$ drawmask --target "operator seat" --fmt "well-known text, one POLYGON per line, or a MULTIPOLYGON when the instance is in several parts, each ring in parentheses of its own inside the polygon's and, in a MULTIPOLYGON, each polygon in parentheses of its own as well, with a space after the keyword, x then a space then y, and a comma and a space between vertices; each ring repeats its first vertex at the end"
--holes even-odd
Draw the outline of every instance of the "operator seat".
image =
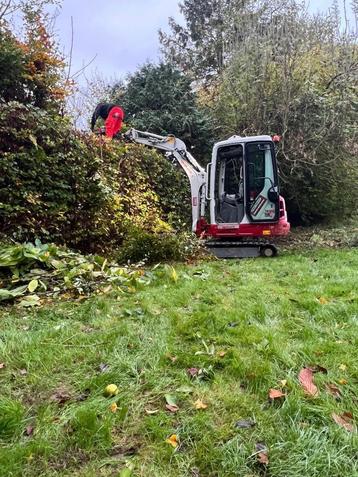
POLYGON ((224 193, 220 201, 220 218, 223 223, 240 223, 244 216, 244 207, 243 202, 239 200, 235 194, 228 194, 224 193))

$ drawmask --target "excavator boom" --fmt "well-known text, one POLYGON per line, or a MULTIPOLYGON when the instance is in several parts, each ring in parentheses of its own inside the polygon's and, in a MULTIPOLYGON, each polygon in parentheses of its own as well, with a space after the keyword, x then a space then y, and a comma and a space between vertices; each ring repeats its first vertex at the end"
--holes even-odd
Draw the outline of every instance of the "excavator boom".
POLYGON ((166 156, 179 164, 185 172, 190 182, 192 203, 192 231, 196 232, 199 219, 205 214, 206 171, 187 150, 185 143, 173 135, 162 136, 147 132, 140 131, 133 128, 124 134, 126 138, 133 142, 158 149, 166 153, 166 156))

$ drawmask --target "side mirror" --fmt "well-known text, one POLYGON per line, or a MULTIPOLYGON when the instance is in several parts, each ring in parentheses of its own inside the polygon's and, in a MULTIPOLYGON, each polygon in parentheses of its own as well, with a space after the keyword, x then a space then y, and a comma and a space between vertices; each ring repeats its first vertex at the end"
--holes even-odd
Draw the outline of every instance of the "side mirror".
POLYGON ((270 188, 267 196, 270 202, 275 203, 277 203, 279 200, 279 194, 274 188, 270 188))

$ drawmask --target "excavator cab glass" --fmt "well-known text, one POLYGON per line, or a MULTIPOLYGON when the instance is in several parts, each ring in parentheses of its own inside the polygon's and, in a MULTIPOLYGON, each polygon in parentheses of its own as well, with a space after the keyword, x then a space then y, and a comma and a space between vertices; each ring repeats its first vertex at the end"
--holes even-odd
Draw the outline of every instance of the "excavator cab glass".
POLYGON ((244 216, 244 198, 243 155, 243 149, 242 145, 233 145, 219 149, 216 163, 215 186, 216 212, 216 223, 240 223, 244 216))
POLYGON ((279 195, 275 151, 272 142, 253 142, 241 143, 224 145, 218 148, 216 158, 212 165, 211 180, 215 181, 214 188, 215 212, 214 224, 239 224, 243 222, 276 222, 279 217, 279 195))
POLYGON ((269 143, 247 143, 245 147, 246 179, 246 210, 249 220, 255 222, 264 222, 277 221, 279 217, 279 199, 278 182, 275 155, 273 144, 269 143))

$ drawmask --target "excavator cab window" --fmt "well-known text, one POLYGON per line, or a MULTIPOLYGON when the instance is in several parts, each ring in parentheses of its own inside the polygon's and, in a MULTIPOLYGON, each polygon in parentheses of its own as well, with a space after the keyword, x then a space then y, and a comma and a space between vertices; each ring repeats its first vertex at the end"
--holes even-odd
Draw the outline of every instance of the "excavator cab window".
POLYGON ((279 200, 277 170, 273 145, 269 143, 247 143, 245 149, 247 186, 246 195, 246 210, 251 221, 260 222, 268 222, 278 220, 279 208, 279 200))
POLYGON ((244 215, 244 194, 243 171, 243 147, 239 145, 221 147, 218 152, 218 157, 216 165, 215 184, 216 212, 216 222, 221 223, 240 223, 244 215))

